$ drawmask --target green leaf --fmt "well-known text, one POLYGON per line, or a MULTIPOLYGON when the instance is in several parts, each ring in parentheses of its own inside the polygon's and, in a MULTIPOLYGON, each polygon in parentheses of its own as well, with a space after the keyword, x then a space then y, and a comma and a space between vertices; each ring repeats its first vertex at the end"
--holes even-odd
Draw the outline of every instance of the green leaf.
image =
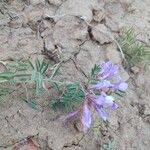
POLYGON ((8 80, 8 81, 12 79, 14 75, 12 72, 3 72, 1 73, 0 74, 0 81, 7 80, 8 80))
POLYGON ((35 69, 34 66, 30 60, 28 61, 30 66, 33 70, 35 69))
POLYGON ((44 74, 47 70, 49 66, 49 62, 46 64, 45 64, 41 70, 41 73, 44 74))
POLYGON ((150 63, 150 48, 146 46, 147 45, 137 40, 137 33, 136 35, 134 31, 131 27, 131 29, 127 29, 123 31, 119 39, 118 40, 119 43, 122 49, 126 59, 128 63, 126 67, 132 68, 131 67, 139 64, 143 62, 146 63, 150 63))
POLYGON ((40 72, 40 62, 38 58, 35 60, 36 70, 38 72, 40 72))
POLYGON ((43 59, 39 61, 39 65, 40 63, 39 68, 40 66, 39 71, 40 73, 41 71, 44 67, 46 63, 45 63, 43 59))
POLYGON ((37 102, 35 100, 31 100, 27 102, 28 106, 29 106, 34 109, 36 110, 40 110, 39 109, 38 107, 39 107, 37 102))
POLYGON ((60 92, 60 90, 59 86, 56 82, 52 82, 52 87, 58 91, 56 92, 60 92))
POLYGON ((19 74, 14 74, 13 77, 27 77, 32 75, 30 74, 25 74, 19 73, 21 74, 17 73, 19 74))
POLYGON ((92 67, 91 76, 94 77, 95 77, 96 74, 100 71, 100 67, 99 66, 95 64, 93 68, 92 67))
POLYGON ((85 97, 84 93, 79 85, 74 83, 74 84, 72 83, 70 84, 66 84, 64 88, 64 90, 60 96, 58 97, 54 97, 52 101, 52 103, 51 103, 53 108, 57 108, 61 107, 63 109, 68 112, 69 111, 71 111, 74 107, 75 106, 80 103, 84 100, 84 95, 85 97))

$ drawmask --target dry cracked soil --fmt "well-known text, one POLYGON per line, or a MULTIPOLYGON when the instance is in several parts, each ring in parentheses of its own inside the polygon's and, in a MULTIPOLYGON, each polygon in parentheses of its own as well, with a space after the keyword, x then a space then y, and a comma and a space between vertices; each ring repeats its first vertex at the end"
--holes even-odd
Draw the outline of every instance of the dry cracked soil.
POLYGON ((85 134, 77 130, 74 124, 70 123, 64 125, 60 118, 65 114, 48 108, 43 111, 38 111, 28 106, 15 95, 15 92, 13 92, 5 98, 5 102, 0 107, 0 150, 105 150, 150 150, 150 78, 148 77, 150 72, 150 67, 137 66, 139 68, 133 68, 133 72, 127 72, 122 66, 122 60, 121 55, 112 38, 117 38, 124 27, 133 27, 138 34, 138 39, 148 45, 150 45, 150 0, 62 0, 0 0, 0 60, 6 61, 18 58, 28 58, 39 55, 46 55, 51 60, 51 53, 57 50, 61 50, 64 55, 64 61, 60 70, 62 79, 73 81, 83 81, 87 79, 86 75, 95 63, 102 62, 108 58, 120 66, 122 76, 126 82, 130 85, 124 98, 118 98, 119 108, 109 114, 108 125, 103 124, 99 127, 91 129, 85 134))

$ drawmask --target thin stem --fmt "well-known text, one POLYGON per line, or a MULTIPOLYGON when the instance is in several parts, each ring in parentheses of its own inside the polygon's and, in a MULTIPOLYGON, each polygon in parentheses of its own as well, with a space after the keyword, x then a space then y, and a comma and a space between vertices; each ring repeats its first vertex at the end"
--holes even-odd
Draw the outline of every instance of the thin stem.
MULTIPOLYGON (((50 79, 47 81, 52 82, 63 85, 64 84, 70 84, 75 82, 68 81, 62 82, 64 81, 59 81, 50 79)), ((44 81, 46 80, 45 78, 44 81)))
POLYGON ((51 76, 50 77, 51 80, 55 75, 55 74, 59 67, 62 62, 63 61, 60 62, 55 66, 51 76))
POLYGON ((27 101, 29 100, 29 96, 27 87, 25 83, 23 84, 25 88, 27 101))

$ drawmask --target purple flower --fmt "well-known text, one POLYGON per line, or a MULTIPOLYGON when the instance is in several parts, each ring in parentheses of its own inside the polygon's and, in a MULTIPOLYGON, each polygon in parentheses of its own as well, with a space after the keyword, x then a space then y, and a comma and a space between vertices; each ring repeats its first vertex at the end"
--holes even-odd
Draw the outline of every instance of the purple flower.
POLYGON ((64 121, 66 121, 71 118, 75 116, 75 114, 76 116, 79 111, 80 110, 78 110, 76 111, 75 111, 68 113, 69 114, 65 116, 64 121))
POLYGON ((118 107, 116 103, 114 101, 114 97, 110 95, 108 95, 104 92, 102 91, 100 95, 96 95, 88 94, 87 96, 87 100, 90 101, 91 104, 94 105, 95 105, 95 104, 100 106, 105 105, 109 106, 110 108, 115 109, 118 107))
POLYGON ((115 83, 113 87, 115 89, 119 90, 124 91, 128 88, 128 84, 125 82, 120 81, 116 83, 115 83))
POLYGON ((102 108, 102 106, 95 105, 95 107, 94 105, 95 109, 100 117, 105 121, 107 120, 108 116, 107 112, 102 108))
POLYGON ((105 99, 105 104, 107 104, 111 109, 115 109, 119 107, 118 106, 114 101, 114 97, 112 96, 106 96, 105 99))
POLYGON ((92 84, 88 86, 88 90, 99 90, 103 88, 108 88, 113 86, 114 85, 109 82, 111 81, 106 80, 102 80, 100 81, 96 84, 92 84))
POLYGON ((106 121, 108 117, 108 113, 103 109, 103 106, 105 104, 107 104, 111 109, 115 109, 119 107, 118 106, 114 101, 114 98, 111 96, 105 96, 105 98, 103 94, 103 100, 104 98, 103 103, 103 105, 101 105, 100 105, 96 102, 97 103, 93 103, 93 105, 99 116, 105 121, 106 121))
POLYGON ((86 99, 90 101, 93 103, 91 103, 101 118, 106 121, 106 120, 108 116, 107 112, 102 108, 104 107, 102 106, 107 105, 109 108, 114 109, 118 108, 118 106, 114 101, 114 97, 106 94, 105 92, 101 92, 101 95, 94 95, 90 94, 88 95, 88 99, 86 99))
POLYGON ((98 105, 103 105, 105 101, 105 99, 104 95, 100 94, 102 95, 94 95, 93 98, 93 102, 97 104, 98 105))
POLYGON ((114 97, 109 95, 106 95, 106 93, 102 92, 102 94, 98 96, 96 94, 94 99, 93 99, 96 104, 99 105, 105 105, 105 104, 109 106, 110 108, 114 109, 118 107, 116 103, 114 101, 114 97))
POLYGON ((111 61, 109 61, 107 62, 102 64, 101 69, 101 71, 97 74, 97 78, 104 79, 105 79, 108 78, 106 79, 110 78, 116 74, 117 74, 118 70, 118 66, 113 64, 111 61))
MULTIPOLYGON (((88 85, 86 91, 87 89, 87 93, 85 94, 85 98, 83 106, 82 111, 81 121, 85 130, 89 128, 91 124, 91 115, 90 108, 93 107, 101 118, 105 121, 106 121, 108 117, 108 113, 106 112, 104 108, 108 107, 106 108, 114 109, 118 108, 118 105, 115 103, 114 98, 112 95, 109 95, 113 92, 115 92, 115 90, 119 90, 123 91, 127 89, 128 85, 119 77, 121 76, 116 75, 118 72, 118 66, 114 64, 110 61, 103 63, 101 67, 100 65, 100 71, 98 72, 96 76, 99 81, 96 82, 98 83, 88 85)), ((74 116, 78 114, 79 110, 72 112, 67 115, 64 120, 67 120, 74 116)))
POLYGON ((83 108, 83 112, 81 121, 84 127, 85 128, 89 128, 91 124, 91 113, 87 105, 88 104, 84 104, 83 108))

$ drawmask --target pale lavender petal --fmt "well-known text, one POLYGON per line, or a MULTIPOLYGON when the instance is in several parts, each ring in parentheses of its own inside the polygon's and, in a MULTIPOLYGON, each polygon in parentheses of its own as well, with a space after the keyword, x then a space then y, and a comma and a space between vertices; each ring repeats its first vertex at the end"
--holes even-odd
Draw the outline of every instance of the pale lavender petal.
POLYGON ((103 83, 103 87, 104 87, 108 88, 109 87, 113 85, 109 82, 111 81, 105 80, 103 80, 102 83, 103 83))
POLYGON ((117 74, 118 70, 118 66, 113 64, 111 61, 109 61, 107 62, 102 64, 101 69, 101 70, 97 75, 98 78, 107 79, 105 78, 110 78, 116 74, 117 74))
POLYGON ((97 77, 102 77, 102 75, 106 74, 107 71, 108 73, 111 63, 109 60, 108 62, 104 62, 100 67, 101 69, 99 73, 98 72, 97 77))
POLYGON ((107 95, 103 90, 101 93, 102 96, 106 97, 107 95))
POLYGON ((108 116, 107 112, 106 111, 105 112, 103 108, 96 105, 95 108, 98 113, 98 114, 105 122, 107 120, 108 116))
POLYGON ((108 106, 112 109, 117 109, 118 107, 118 106, 114 101, 113 104, 112 104, 108 106))
POLYGON ((124 82, 120 81, 120 82, 114 84, 113 88, 116 89, 124 91, 128 88, 128 84, 124 82))
POLYGON ((118 106, 114 101, 114 97, 112 96, 106 96, 105 99, 105 104, 107 104, 111 109, 115 109, 119 107, 118 106))
POLYGON ((121 84, 120 82, 119 89, 119 90, 123 90, 123 91, 127 89, 128 88, 128 84, 124 82, 122 82, 121 84))
POLYGON ((99 105, 103 105, 105 101, 105 99, 103 95, 98 95, 100 96, 96 95, 95 95, 93 99, 96 104, 99 105))
POLYGON ((113 65, 108 74, 108 76, 109 78, 115 75, 116 73, 117 75, 118 70, 118 66, 117 65, 113 65))
POLYGON ((106 96, 105 99, 105 103, 109 105, 112 104, 113 104, 114 100, 114 97, 112 96, 106 96))
POLYGON ((85 103, 83 107, 83 112, 81 121, 84 127, 85 128, 89 128, 91 124, 91 113, 87 105, 85 103))
POLYGON ((65 116, 64 121, 66 121, 71 118, 75 116, 79 111, 77 110, 78 111, 74 111, 69 113, 65 116))

